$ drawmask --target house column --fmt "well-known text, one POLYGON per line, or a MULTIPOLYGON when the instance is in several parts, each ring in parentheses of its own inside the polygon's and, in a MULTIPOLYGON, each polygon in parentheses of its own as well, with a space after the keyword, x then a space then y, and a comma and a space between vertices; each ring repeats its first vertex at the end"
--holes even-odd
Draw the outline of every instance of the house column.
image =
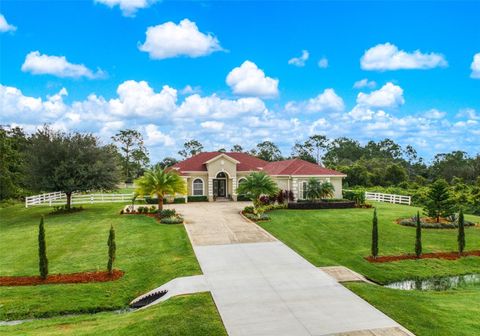
POLYGON ((235 202, 237 199, 237 195, 236 191, 237 187, 237 181, 236 176, 233 176, 232 179, 232 198, 235 202))
POLYGON ((292 181, 292 189, 295 201, 299 200, 298 199, 299 194, 298 193, 298 180, 297 178, 293 178, 292 181))
POLYGON ((212 179, 209 175, 208 180, 208 199, 209 201, 213 201, 213 177, 212 179))
POLYGON ((184 195, 185 201, 185 203, 188 203, 188 177, 185 177, 183 178, 187 188, 185 189, 187 189, 187 193, 184 195))

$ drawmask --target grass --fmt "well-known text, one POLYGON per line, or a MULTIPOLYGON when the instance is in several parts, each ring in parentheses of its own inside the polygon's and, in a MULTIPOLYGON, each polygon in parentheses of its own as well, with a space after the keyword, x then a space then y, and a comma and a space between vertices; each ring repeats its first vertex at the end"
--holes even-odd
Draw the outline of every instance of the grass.
MULTIPOLYGON (((370 263, 363 258, 370 254, 373 209, 332 209, 330 210, 281 210, 270 212, 271 221, 259 223, 261 226, 291 247, 312 263, 319 266, 344 265, 380 283, 384 283, 409 278, 423 278, 435 276, 474 273, 478 273, 480 268, 480 257, 467 257, 452 261, 436 259, 403 261, 390 263, 370 263)), ((395 223, 396 218, 413 216, 419 210, 414 207, 382 203, 376 203, 379 220, 379 255, 395 255, 409 253, 414 253, 415 235, 415 228, 402 226, 395 223)), ((447 230, 423 229, 422 234, 423 252, 457 251, 457 230, 447 230)), ((476 227, 465 228, 467 244, 466 250, 480 250, 480 229, 476 227)), ((480 222, 480 217, 466 216, 467 220, 480 222)))
POLYGON ((22 204, 0 209, 0 229, 2 241, 0 245, 0 275, 38 275, 38 247, 37 238, 40 215, 45 214, 45 225, 50 274, 102 270, 106 269, 108 253, 107 241, 109 228, 112 223, 116 231, 117 257, 114 267, 125 271, 124 277, 116 281, 101 283, 52 285, 17 287, 0 287, 0 320, 6 320, 53 316, 61 314, 88 313, 123 308, 134 298, 176 277, 200 274, 200 269, 185 231, 183 225, 162 225, 153 219, 145 216, 137 216, 119 215, 122 204, 111 204, 86 205, 84 211, 65 215, 47 215, 51 208, 45 207, 36 207, 25 209, 22 204))
MULTIPOLYGON (((480 273, 480 257, 468 257, 453 261, 427 259, 375 264, 367 262, 364 258, 370 254, 373 209, 339 209, 337 210, 282 210, 270 212, 272 221, 258 223, 264 228, 291 247, 316 266, 344 265, 380 283, 384 283, 409 278, 425 278, 435 276, 480 273)), ((440 292, 403 291, 362 283, 348 283, 347 287, 419 336, 455 335, 459 336, 476 335, 480 329, 479 315, 480 287, 461 288, 440 292)), ((413 216, 418 209, 413 207, 380 203, 376 203, 379 219, 379 243, 380 255, 394 255, 414 252, 415 228, 402 226, 395 223, 396 218, 413 216)), ((445 230, 423 229, 422 234, 424 252, 455 251, 457 247, 457 230, 445 230)), ((480 250, 480 227, 466 228, 467 250, 480 250)), ((466 216, 467 221, 480 222, 480 217, 466 216)))
POLYGON ((126 335, 196 335, 200 336, 217 335, 227 335, 220 318, 211 318, 218 315, 210 293, 197 294, 172 298, 160 304, 144 310, 121 314, 111 313, 101 313, 92 315, 82 316, 55 318, 30 322, 15 326, 0 327, 0 335, 25 335, 34 336, 38 335, 47 336, 60 336, 110 335, 115 336, 126 335))

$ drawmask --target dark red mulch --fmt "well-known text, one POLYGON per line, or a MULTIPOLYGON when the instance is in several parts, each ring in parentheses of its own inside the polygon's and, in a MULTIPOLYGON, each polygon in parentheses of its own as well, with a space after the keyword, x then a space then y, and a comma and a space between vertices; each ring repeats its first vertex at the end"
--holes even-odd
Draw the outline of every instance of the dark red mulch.
POLYGON ((480 250, 465 252, 461 255, 457 252, 447 252, 427 253, 423 254, 418 258, 414 254, 391 256, 379 256, 375 258, 370 256, 365 258, 367 261, 375 263, 380 263, 400 261, 404 260, 427 259, 436 259, 455 260, 465 256, 480 256, 480 250))
POLYGON ((125 272, 118 270, 114 270, 112 275, 107 272, 109 271, 86 272, 66 274, 56 274, 50 275, 44 280, 37 276, 0 276, 0 286, 25 286, 32 285, 55 284, 83 283, 98 282, 105 282, 117 280, 123 276, 125 272))

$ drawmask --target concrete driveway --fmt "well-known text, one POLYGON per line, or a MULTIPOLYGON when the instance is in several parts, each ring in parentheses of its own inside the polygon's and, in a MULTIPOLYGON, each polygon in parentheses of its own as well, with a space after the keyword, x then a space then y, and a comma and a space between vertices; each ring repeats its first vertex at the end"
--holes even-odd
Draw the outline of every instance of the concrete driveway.
POLYGON ((192 242, 194 246, 229 244, 260 242, 271 242, 276 240, 275 238, 258 226, 244 219, 239 213, 250 202, 214 202, 210 203, 200 202, 193 202, 186 204, 180 204, 173 206, 185 217, 185 226, 192 242))
POLYGON ((284 244, 278 241, 258 226, 242 218, 237 212, 246 204, 230 202, 232 203, 192 203, 175 207, 185 216, 187 229, 204 275, 227 331, 229 335, 287 335, 291 336, 296 335, 383 335, 396 336, 413 335, 397 323, 340 284, 336 280, 307 261, 284 244))

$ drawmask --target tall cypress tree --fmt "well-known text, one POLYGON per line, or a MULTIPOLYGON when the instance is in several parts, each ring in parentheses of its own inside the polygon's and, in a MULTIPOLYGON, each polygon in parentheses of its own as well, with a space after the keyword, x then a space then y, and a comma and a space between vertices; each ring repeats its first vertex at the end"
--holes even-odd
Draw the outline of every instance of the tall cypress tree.
POLYGON ((416 257, 418 258, 421 256, 422 252, 422 248, 421 231, 422 227, 421 229, 420 213, 418 212, 417 211, 416 224, 416 232, 415 251, 416 257))
POLYGON ((462 254, 464 250, 466 244, 465 239, 464 219, 463 209, 460 209, 458 221, 458 235, 457 239, 458 243, 458 249, 460 254, 462 254))
POLYGON ((112 274, 113 272, 113 264, 115 260, 116 255, 116 251, 115 232, 112 224, 111 226, 107 243, 108 245, 108 253, 109 257, 107 267, 109 273, 112 274))
POLYGON ((377 212, 375 207, 374 212, 372 224, 372 240, 371 253, 374 258, 376 258, 378 255, 378 225, 377 212))
POLYGON ((42 215, 41 220, 39 226, 38 240, 39 262, 39 268, 40 276, 42 279, 46 279, 48 275, 48 261, 46 251, 45 231, 44 226, 44 218, 42 215))

